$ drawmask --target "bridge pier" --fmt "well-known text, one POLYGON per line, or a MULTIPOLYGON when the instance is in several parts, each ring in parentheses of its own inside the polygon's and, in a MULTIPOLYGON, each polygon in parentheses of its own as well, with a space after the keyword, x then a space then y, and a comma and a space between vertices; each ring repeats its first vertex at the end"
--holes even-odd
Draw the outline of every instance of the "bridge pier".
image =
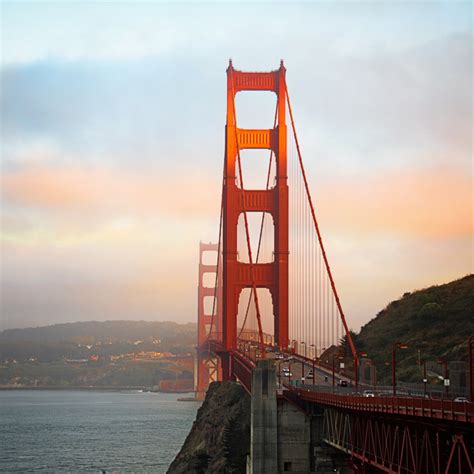
POLYGON ((258 366, 252 371, 251 420, 250 455, 246 473, 251 474, 278 473, 277 462, 277 413, 276 380, 275 369, 271 360, 258 361, 258 366))
POLYGON ((288 473, 316 473, 320 474, 333 473, 347 474, 351 472, 348 463, 348 457, 323 442, 323 411, 311 414, 306 413, 296 405, 283 397, 279 397, 276 388, 276 375, 273 360, 258 361, 257 367, 252 372, 251 416, 250 454, 247 464, 247 474, 288 473))
POLYGON ((307 473, 311 472, 311 418, 293 404, 281 398, 278 402, 278 473, 284 473, 288 472, 307 473))

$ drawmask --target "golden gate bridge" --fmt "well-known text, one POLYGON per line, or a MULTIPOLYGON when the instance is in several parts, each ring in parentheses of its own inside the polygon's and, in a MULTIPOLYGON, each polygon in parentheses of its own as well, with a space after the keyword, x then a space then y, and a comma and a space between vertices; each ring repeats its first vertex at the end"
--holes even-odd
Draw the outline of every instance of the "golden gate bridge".
MULTIPOLYGON (((286 70, 282 61, 278 70, 267 72, 247 72, 235 70, 231 60, 227 72, 227 114, 218 243, 200 245, 198 300, 198 332, 196 382, 196 394, 202 398, 210 382, 217 380, 237 380, 253 397, 262 388, 258 366, 270 371, 272 379, 264 383, 265 391, 271 390, 277 400, 296 406, 308 417, 323 413, 324 442, 349 456, 352 472, 425 473, 473 473, 474 404, 403 395, 396 393, 361 398, 359 391, 359 368, 362 355, 355 346, 331 270, 308 183, 286 80, 286 70), (239 129, 235 97, 242 91, 268 91, 276 94, 273 129, 239 129), (260 189, 246 188, 251 168, 242 156, 251 149, 267 150, 266 177, 260 189), (301 376, 302 384, 291 383, 291 362, 301 376), (291 361, 282 382, 280 366, 284 360, 291 361), (335 391, 336 372, 338 383, 348 385, 348 391, 335 391), (205 275, 212 275, 213 285, 204 285, 205 275), (215 256, 211 262, 204 258, 209 252, 215 256)), ((254 465, 252 472, 285 472, 293 464, 283 459, 284 448, 279 445, 280 453, 274 453, 276 460, 266 459, 254 465)), ((315 461, 310 455, 307 461, 300 460, 300 472, 316 472, 315 461)), ((253 409, 252 416, 259 417, 259 412, 253 409)), ((271 410, 263 404, 260 411, 271 410)))

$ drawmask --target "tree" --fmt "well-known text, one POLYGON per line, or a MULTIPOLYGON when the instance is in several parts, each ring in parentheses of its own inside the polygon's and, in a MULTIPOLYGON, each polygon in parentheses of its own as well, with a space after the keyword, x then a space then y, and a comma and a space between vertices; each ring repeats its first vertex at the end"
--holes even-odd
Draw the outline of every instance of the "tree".
MULTIPOLYGON (((344 334, 341 339, 340 338, 339 344, 343 349, 344 352, 344 356, 350 357, 352 354, 351 348, 348 342, 348 339, 347 334, 344 334)), ((349 330, 350 334, 355 346, 357 351, 359 352, 359 351, 363 350, 363 345, 361 341, 360 340, 359 335, 352 330, 349 330)))

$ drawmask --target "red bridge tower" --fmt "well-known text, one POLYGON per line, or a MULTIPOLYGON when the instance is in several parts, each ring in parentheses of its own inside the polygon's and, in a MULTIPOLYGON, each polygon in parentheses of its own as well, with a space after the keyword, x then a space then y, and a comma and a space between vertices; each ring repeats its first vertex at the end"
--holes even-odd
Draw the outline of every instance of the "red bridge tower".
POLYGON ((221 329, 221 319, 222 311, 221 284, 218 280, 217 273, 218 244, 206 243, 200 242, 199 254, 198 289, 198 317, 197 340, 195 372, 195 386, 196 398, 203 400, 209 384, 214 381, 220 380, 220 367, 218 359, 215 354, 210 353, 206 348, 206 344, 209 340, 210 332, 212 332, 211 336, 217 337, 221 329), (205 264, 203 255, 208 252, 216 253, 216 264, 205 264), (205 276, 207 273, 212 277, 207 280, 215 283, 210 286, 205 286, 205 276), (211 313, 205 311, 211 306, 205 304, 206 298, 213 302, 211 313))
POLYGON ((282 62, 278 70, 270 72, 244 72, 235 70, 230 62, 227 72, 227 109, 226 142, 223 198, 223 278, 225 291, 223 295, 223 346, 228 355, 223 357, 224 379, 230 379, 229 353, 237 348, 237 317, 239 297, 243 288, 268 288, 272 297, 275 317, 274 324, 275 343, 282 349, 288 348, 288 200, 287 163, 286 93, 285 70, 282 62), (272 215, 275 230, 274 241, 274 261, 270 263, 253 263, 251 257, 249 263, 239 262, 237 256, 237 227, 240 214, 247 212, 266 212, 272 215), (242 129, 237 127, 235 96, 239 91, 273 91, 277 96, 277 109, 278 121, 275 129, 242 129), (272 149, 276 158, 276 186, 270 189, 260 190, 246 190, 242 181, 240 162, 240 149, 272 149), (240 173, 240 177, 236 176, 236 164, 240 173), (240 182, 240 189, 236 181, 240 182))

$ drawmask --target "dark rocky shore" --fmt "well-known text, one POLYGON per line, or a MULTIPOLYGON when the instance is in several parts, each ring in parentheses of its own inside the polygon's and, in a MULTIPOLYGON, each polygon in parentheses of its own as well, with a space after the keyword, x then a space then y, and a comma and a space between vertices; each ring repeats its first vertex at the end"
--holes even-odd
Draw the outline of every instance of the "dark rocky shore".
POLYGON ((249 453, 250 445, 250 397, 240 385, 234 382, 214 382, 210 386, 203 404, 199 409, 191 430, 178 454, 168 470, 168 474, 193 473, 246 473, 246 458, 249 453))

